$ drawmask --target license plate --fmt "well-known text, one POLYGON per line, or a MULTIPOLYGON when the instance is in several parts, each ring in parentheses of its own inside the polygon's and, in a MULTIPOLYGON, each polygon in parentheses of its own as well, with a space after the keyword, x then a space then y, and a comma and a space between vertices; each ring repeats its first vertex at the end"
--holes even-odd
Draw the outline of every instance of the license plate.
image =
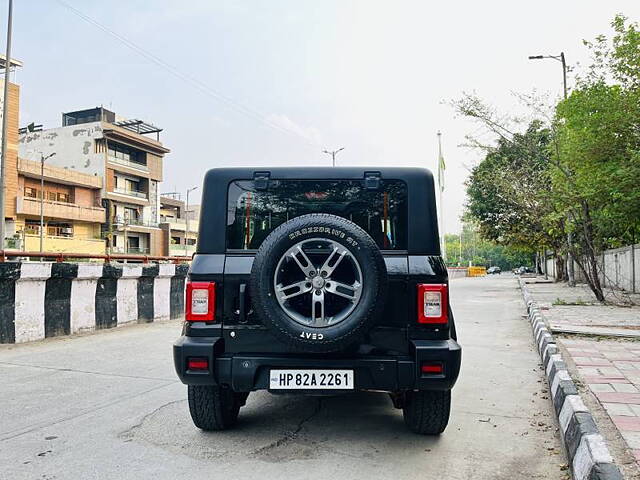
POLYGON ((323 389, 338 389, 342 390, 349 389, 354 389, 354 377, 353 370, 310 370, 274 369, 270 371, 270 389, 302 390, 323 389))

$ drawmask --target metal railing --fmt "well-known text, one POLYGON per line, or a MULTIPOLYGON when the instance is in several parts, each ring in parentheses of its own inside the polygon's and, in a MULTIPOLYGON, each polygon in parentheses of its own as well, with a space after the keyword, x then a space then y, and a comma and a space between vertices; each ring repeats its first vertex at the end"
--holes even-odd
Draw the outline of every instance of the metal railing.
POLYGON ((9 259, 30 258, 44 259, 59 262, 78 260, 92 260, 90 259, 104 260, 104 263, 110 263, 113 261, 138 261, 143 263, 156 262, 183 263, 191 261, 191 257, 142 255, 122 254, 107 254, 101 255, 81 253, 55 252, 40 252, 13 250, 0 250, 0 262, 5 262, 9 259))
POLYGON ((129 226, 133 226, 158 227, 160 223, 156 222, 150 221, 139 218, 126 218, 120 215, 113 216, 112 224, 120 226, 125 224, 129 226))
POLYGON ((108 158, 109 162, 119 164, 125 166, 142 170, 147 171, 149 170, 147 164, 145 164, 123 159, 109 155, 108 158))
POLYGON ((138 198, 142 198, 147 199, 147 194, 144 192, 132 189, 114 187, 113 190, 114 193, 122 194, 136 197, 138 198))

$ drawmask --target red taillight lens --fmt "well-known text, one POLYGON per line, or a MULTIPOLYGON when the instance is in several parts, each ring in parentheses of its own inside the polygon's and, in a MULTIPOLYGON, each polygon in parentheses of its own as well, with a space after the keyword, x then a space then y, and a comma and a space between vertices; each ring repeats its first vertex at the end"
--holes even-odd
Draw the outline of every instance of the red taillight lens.
POLYGON ((443 365, 440 363, 423 363, 421 366, 421 372, 424 374, 442 374, 443 372, 443 365))
POLYGON ((187 370, 195 370, 204 371, 208 370, 209 365, 208 364, 208 359, 203 357, 202 358, 198 357, 192 357, 187 359, 187 370))
POLYGON ((417 307, 417 322, 423 324, 446 324, 448 321, 448 289, 446 284, 418 284, 417 307))
POLYGON ((186 306, 185 319, 188 321, 206 321, 210 322, 215 320, 215 282, 188 282, 186 288, 186 306))

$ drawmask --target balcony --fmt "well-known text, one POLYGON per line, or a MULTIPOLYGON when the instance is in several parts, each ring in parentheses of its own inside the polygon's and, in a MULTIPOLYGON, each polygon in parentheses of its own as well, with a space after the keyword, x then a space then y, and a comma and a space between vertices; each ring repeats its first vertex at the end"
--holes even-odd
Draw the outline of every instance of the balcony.
POLYGON ((142 191, 131 189, 115 187, 113 189, 113 193, 121 194, 143 199, 147 200, 147 193, 142 191))
MULTIPOLYGON (((90 207, 82 206, 72 203, 52 201, 45 200, 43 203, 43 213, 45 217, 50 218, 81 221, 85 222, 102 223, 105 219, 105 209, 100 207, 90 207)), ((16 200, 16 212, 20 215, 40 216, 40 200, 36 198, 18 196, 16 200)))
POLYGON ((108 162, 124 166, 131 168, 138 169, 147 172, 149 171, 149 167, 145 164, 128 160, 121 158, 116 157, 112 155, 108 155, 108 162))
MULTIPOLYGON (((43 239, 43 251, 50 252, 83 253, 97 255, 101 255, 105 253, 105 244, 104 240, 93 238, 84 238, 76 236, 64 237, 45 235, 43 239)), ((39 251, 39 235, 35 234, 25 233, 20 240, 20 245, 24 251, 39 251)))
MULTIPOLYGON (((169 256, 185 256, 185 245, 173 244, 169 246, 169 256)), ((196 250, 196 245, 187 245, 186 256, 191 256, 196 250)))
POLYGON ((125 247, 112 247, 112 253, 128 254, 135 255, 148 255, 150 251, 148 247, 128 247, 125 252, 125 247))
MULTIPOLYGON (((186 218, 178 218, 165 216, 161 216, 161 223, 168 223, 170 230, 177 231, 186 232, 186 218)), ((199 223, 199 218, 189 218, 189 232, 194 233, 198 231, 199 223)))
POLYGON ((134 218, 124 217, 120 215, 113 216, 113 224, 121 227, 125 225, 130 226, 138 226, 156 228, 160 225, 156 222, 151 221, 140 218, 134 218))

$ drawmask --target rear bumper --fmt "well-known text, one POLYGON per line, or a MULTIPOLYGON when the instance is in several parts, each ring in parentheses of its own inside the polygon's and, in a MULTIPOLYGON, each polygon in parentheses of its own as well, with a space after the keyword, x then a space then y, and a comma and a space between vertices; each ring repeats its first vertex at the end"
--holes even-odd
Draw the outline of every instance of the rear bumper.
POLYGON ((394 357, 384 356, 371 356, 356 358, 340 358, 330 359, 317 357, 235 354, 215 353, 222 351, 222 339, 217 337, 192 337, 182 336, 174 344, 173 349, 175 369, 181 381, 186 384, 195 385, 207 385, 226 384, 231 386, 235 391, 244 392, 269 388, 269 372, 271 368, 354 369, 355 390, 379 390, 393 392, 403 390, 450 390, 456 382, 459 373, 461 360, 461 348, 455 340, 411 340, 411 355, 394 357), (209 371, 187 371, 187 359, 191 357, 208 358, 209 371), (420 368, 423 363, 442 363, 443 374, 422 374, 420 368))

